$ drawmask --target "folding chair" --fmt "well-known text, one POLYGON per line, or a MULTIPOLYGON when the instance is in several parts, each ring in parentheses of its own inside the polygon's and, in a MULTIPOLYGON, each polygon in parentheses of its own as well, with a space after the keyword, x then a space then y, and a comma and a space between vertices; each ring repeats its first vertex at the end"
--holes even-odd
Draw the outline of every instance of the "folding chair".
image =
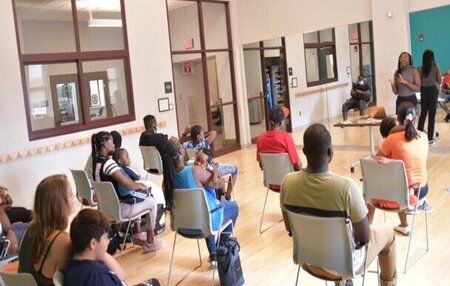
POLYGON ((93 207, 97 206, 97 202, 94 199, 95 192, 94 191, 91 183, 85 171, 83 170, 72 170, 73 169, 70 170, 74 179, 76 187, 76 196, 78 200, 79 200, 81 204, 81 208, 83 208, 83 206, 88 206, 93 207))
POLYGON ((1 285, 14 286, 25 286, 23 285, 32 286, 38 286, 38 285, 34 277, 29 273, 14 273, 0 272, 0 276, 3 281, 4 284, 1 285))
POLYGON ((365 281, 365 272, 367 264, 367 248, 365 245, 358 249, 353 250, 350 241, 354 239, 346 224, 351 223, 348 218, 343 217, 322 217, 304 213, 298 213, 288 210, 287 212, 293 236, 293 255, 294 263, 299 265, 297 273, 296 286, 299 280, 300 268, 317 278, 328 281, 344 281, 355 277, 360 274, 363 275, 363 286, 365 281), (354 260, 358 256, 360 260, 354 260), (363 268, 360 267, 363 262, 363 268))
MULTIPOLYGON (((262 230, 263 219, 264 217, 268 194, 270 189, 269 186, 272 185, 281 185, 284 178, 288 173, 294 171, 289 155, 286 153, 259 153, 260 158, 263 169, 264 179, 264 186, 266 186, 266 194, 263 208, 260 223, 259 230, 260 234, 266 231, 274 226, 278 223, 283 221, 283 219, 269 226, 262 230)), ((278 191, 271 190, 278 193, 278 191)))
POLYGON ((140 149, 143 157, 144 167, 144 168, 147 172, 147 180, 148 178, 148 174, 150 173, 156 175, 162 175, 163 173, 163 165, 162 161, 161 156, 157 148, 153 146, 140 146, 140 149))
MULTIPOLYGON (((373 159, 361 159, 361 164, 363 179, 363 192, 366 202, 374 206, 375 208, 380 209, 386 212, 396 212, 394 213, 405 212, 414 209, 409 242, 405 261, 404 274, 408 270, 407 266, 416 217, 418 204, 416 204, 415 208, 409 205, 409 188, 404 163, 400 160, 393 160, 387 163, 379 163, 373 159), (398 203, 399 207, 398 209, 387 209, 371 204, 371 199, 393 201, 398 203)), ((419 257, 410 267, 414 265, 419 259, 429 251, 428 230, 428 224, 427 211, 425 211, 426 241, 426 252, 419 257)))
POLYGON ((93 186, 98 198, 98 209, 103 212, 107 215, 113 218, 114 222, 119 223, 128 222, 126 231, 122 247, 124 249, 131 224, 132 221, 138 219, 145 214, 150 215, 150 210, 145 210, 132 216, 131 215, 133 212, 135 203, 131 205, 130 216, 122 216, 121 211, 120 202, 116 192, 112 183, 110 182, 92 182, 93 186))
MULTIPOLYGON (((1 270, 3 266, 12 262, 18 260, 18 253, 12 254, 13 255, 8 255, 8 251, 11 245, 10 240, 5 237, 0 237, 0 268, 1 270)), ((0 233, 2 233, 2 227, 0 222, 0 233)))
MULTIPOLYGON (((176 283, 178 284, 182 281, 192 272, 198 269, 202 264, 200 248, 199 243, 199 239, 203 239, 210 235, 218 235, 217 242, 219 242, 222 231, 229 225, 232 224, 232 220, 223 221, 223 216, 222 207, 212 210, 209 209, 204 192, 202 188, 197 188, 193 189, 174 189, 174 206, 172 210, 172 218, 173 220, 172 227, 175 232, 167 285, 169 286, 177 236, 178 234, 184 237, 197 240, 197 245, 199 257, 199 265, 189 272, 180 280, 176 283), (217 230, 212 230, 211 214, 215 212, 220 212, 222 215, 220 221, 221 227, 217 230)), ((212 284, 214 284, 215 269, 213 269, 212 284)))

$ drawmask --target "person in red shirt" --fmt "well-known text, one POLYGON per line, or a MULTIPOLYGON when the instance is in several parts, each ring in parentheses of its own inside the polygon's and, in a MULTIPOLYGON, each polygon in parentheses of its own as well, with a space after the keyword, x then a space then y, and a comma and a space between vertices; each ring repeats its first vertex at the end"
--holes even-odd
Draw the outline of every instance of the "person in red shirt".
MULTIPOLYGON (((288 153, 294 170, 300 172, 302 165, 297 152, 296 147, 290 134, 283 130, 284 120, 289 115, 289 111, 287 108, 279 106, 274 106, 269 112, 269 120, 270 130, 259 135, 256 143, 257 151, 257 160, 262 170, 262 168, 259 153, 288 153)), ((286 229, 290 232, 289 224, 286 211, 282 211, 286 229)), ((274 191, 279 192, 281 187, 278 185, 269 185, 269 188, 274 191)))

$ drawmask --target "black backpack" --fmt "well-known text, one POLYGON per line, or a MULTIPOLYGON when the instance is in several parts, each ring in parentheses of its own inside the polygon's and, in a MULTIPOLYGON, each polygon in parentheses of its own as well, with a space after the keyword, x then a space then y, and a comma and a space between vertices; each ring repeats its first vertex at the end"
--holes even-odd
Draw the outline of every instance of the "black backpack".
POLYGON ((218 269, 220 281, 220 286, 239 286, 244 284, 245 280, 244 280, 242 268, 239 255, 240 247, 238 242, 236 238, 228 237, 217 249, 217 255, 218 269))

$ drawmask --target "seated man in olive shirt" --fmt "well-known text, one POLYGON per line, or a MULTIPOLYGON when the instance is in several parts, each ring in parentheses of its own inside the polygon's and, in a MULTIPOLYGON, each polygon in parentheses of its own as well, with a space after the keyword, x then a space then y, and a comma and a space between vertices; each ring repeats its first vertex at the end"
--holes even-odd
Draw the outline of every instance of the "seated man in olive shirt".
MULTIPOLYGON (((367 261, 371 262, 378 256, 381 273, 380 274, 381 286, 391 286, 396 285, 396 255, 395 238, 392 228, 384 225, 370 226, 367 217, 368 212, 360 190, 354 181, 348 178, 334 174, 329 169, 329 164, 333 157, 333 153, 330 132, 321 124, 312 124, 304 133, 304 146, 303 151, 307 159, 307 167, 300 172, 291 173, 286 176, 281 186, 280 199, 281 209, 295 211, 302 209, 313 209, 319 212, 345 212, 351 219, 356 244, 368 244, 367 261)), ((364 259, 360 257, 358 265, 363 265, 364 259)), ((315 235, 305 229, 305 234, 315 235)))

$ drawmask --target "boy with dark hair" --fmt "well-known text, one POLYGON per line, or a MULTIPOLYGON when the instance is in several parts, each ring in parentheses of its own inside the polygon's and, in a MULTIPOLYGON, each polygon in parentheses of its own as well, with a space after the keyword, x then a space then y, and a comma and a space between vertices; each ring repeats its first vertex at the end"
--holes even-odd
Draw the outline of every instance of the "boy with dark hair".
POLYGON ((87 285, 117 285, 121 286, 126 277, 125 272, 115 259, 106 252, 109 243, 108 232, 110 224, 107 218, 102 212, 92 209, 82 209, 71 223, 70 230, 70 236, 73 248, 73 258, 69 259, 67 267, 65 271, 64 285, 68 286, 87 285))
MULTIPOLYGON (((114 258, 106 252, 109 243, 108 232, 110 225, 107 217, 100 211, 93 209, 82 209, 71 223, 70 230, 70 237, 72 242, 73 252, 73 258, 69 259, 64 275, 64 285, 69 286, 88 285, 93 286, 112 285, 116 285, 120 286, 125 285, 126 275, 124 270, 114 258)), ((152 285, 156 286, 161 284, 155 279, 151 279, 141 285, 152 285)))

